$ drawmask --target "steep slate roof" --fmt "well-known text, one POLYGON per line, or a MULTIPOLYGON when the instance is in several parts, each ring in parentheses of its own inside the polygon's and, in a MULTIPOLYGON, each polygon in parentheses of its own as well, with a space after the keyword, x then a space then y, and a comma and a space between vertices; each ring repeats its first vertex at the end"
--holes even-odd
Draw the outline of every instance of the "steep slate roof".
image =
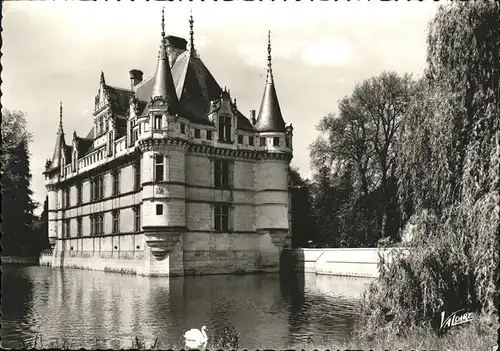
POLYGON ((83 138, 77 137, 77 143, 78 153, 80 157, 81 157, 86 154, 93 149, 93 139, 83 138))
MULTIPOLYGON (((222 91, 221 87, 199 57, 192 51, 188 49, 181 53, 175 60, 175 62, 170 62, 170 69, 175 90, 179 104, 178 108, 181 116, 188 118, 191 122, 206 125, 214 125, 208 118, 211 101, 221 97, 222 91)), ((152 96, 155 79, 155 73, 135 86, 133 91, 108 85, 104 85, 110 97, 112 112, 117 116, 127 118, 129 106, 130 97, 135 95, 138 102, 139 115, 144 116, 148 114, 149 110, 148 106, 152 96)), ((251 131, 255 130, 249 119, 236 109, 235 113, 237 121, 237 128, 241 130, 251 131)), ((94 127, 92 127, 84 139, 95 139, 94 127)), ((92 147, 88 148, 87 153, 91 151, 92 147)))
MULTIPOLYGON (((208 118, 211 101, 220 97, 222 93, 222 89, 216 81, 210 72, 203 63, 201 59, 195 56, 188 50, 180 54, 171 67, 172 77, 179 102, 190 121, 201 124, 212 125, 208 118)), ((142 103, 143 109, 139 110, 142 116, 148 113, 147 103, 150 100, 154 81, 154 74, 136 86, 135 95, 142 103)), ((251 123, 241 112, 237 111, 237 123, 240 129, 247 130, 253 130, 251 123)))
POLYGON ((69 145, 64 145, 64 153, 66 161, 66 165, 70 164, 70 163, 72 159, 72 153, 73 147, 69 145))
POLYGON ((129 100, 134 94, 132 90, 115 87, 109 85, 105 85, 105 88, 108 94, 109 98, 111 102, 111 107, 112 111, 115 115, 124 116, 126 117, 129 105, 129 100))
POLYGON ((56 141, 53 153, 50 164, 46 168, 44 173, 53 171, 59 169, 61 162, 60 164, 61 157, 66 150, 66 145, 64 136, 63 123, 62 118, 63 112, 62 101, 60 104, 59 124, 58 128, 56 141))
POLYGON ((164 37, 164 33, 162 33, 162 38, 158 58, 157 67, 155 73, 154 80, 150 97, 152 99, 160 98, 167 104, 168 113, 180 113, 177 95, 170 68, 169 58, 166 50, 166 41, 164 37))
POLYGON ((270 33, 269 31, 268 40, 268 67, 266 83, 257 120, 254 128, 260 132, 285 132, 285 125, 277 97, 272 71, 271 56, 271 48, 270 33))

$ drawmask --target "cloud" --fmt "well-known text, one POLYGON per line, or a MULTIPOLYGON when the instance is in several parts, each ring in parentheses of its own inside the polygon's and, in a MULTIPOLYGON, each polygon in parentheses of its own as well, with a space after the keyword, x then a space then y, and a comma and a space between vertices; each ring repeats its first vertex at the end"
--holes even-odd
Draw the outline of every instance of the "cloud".
POLYGON ((311 65, 319 66, 330 65, 334 66, 338 65, 340 66, 348 64, 352 60, 353 52, 351 44, 346 39, 339 37, 329 37, 331 38, 326 38, 308 45, 302 50, 301 56, 304 62, 311 65))

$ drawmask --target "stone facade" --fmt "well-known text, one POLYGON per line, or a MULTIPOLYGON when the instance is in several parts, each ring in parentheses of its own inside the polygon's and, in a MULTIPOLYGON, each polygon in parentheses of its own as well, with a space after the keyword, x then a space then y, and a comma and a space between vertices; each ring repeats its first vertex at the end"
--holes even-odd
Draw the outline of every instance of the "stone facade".
POLYGON ((115 271, 154 276, 251 272, 276 272, 279 268, 279 255, 289 230, 288 168, 292 155, 292 127, 285 127, 277 99, 272 76, 269 45, 269 73, 257 121, 252 110, 248 120, 238 109, 228 90, 221 89, 194 51, 192 35, 189 50, 183 38, 162 36, 156 74, 142 81, 142 71, 130 70, 131 89, 116 88, 107 84, 102 73, 95 103, 93 127, 85 138, 73 134, 72 145, 65 145, 61 105, 60 124, 53 157, 47 161, 45 176, 49 202, 49 238, 53 247, 52 266, 115 271))

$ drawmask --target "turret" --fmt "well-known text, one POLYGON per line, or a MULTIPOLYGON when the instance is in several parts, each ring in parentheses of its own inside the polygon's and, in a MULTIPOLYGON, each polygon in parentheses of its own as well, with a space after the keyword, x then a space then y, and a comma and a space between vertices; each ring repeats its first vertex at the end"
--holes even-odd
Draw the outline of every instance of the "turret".
POLYGON ((65 142, 63 126, 62 117, 62 101, 60 104, 60 110, 59 127, 57 133, 56 141, 52 157, 51 162, 45 170, 45 174, 50 173, 59 169, 61 165, 61 160, 66 146, 65 142))
POLYGON ((58 235, 57 212, 58 195, 55 186, 59 179, 61 172, 63 154, 65 151, 66 146, 65 142, 62 118, 62 101, 60 105, 59 125, 59 129, 58 127, 56 142, 53 153, 52 158, 46 162, 45 179, 46 188, 48 193, 48 236, 50 245, 54 248, 58 235))
MULTIPOLYGON (((268 68, 264 92, 257 120, 254 126, 257 132, 257 147, 261 150, 261 155, 256 167, 256 226, 257 232, 261 233, 261 247, 265 247, 265 242, 271 241, 275 246, 275 250, 283 248, 284 240, 289 231, 288 214, 288 170, 291 157, 291 148, 287 138, 287 132, 277 97, 272 71, 270 32, 268 38, 268 68)), ((280 263, 275 261, 278 256, 274 253, 270 252, 268 264, 275 265, 280 263)))
POLYGON ((268 66, 266 82, 263 96, 257 120, 255 124, 255 129, 260 132, 270 132, 285 133, 285 125, 277 97, 272 71, 271 52, 270 32, 269 30, 268 39, 268 66))
POLYGON ((178 106, 178 100, 170 68, 169 57, 168 59, 166 41, 164 29, 164 17, 162 11, 162 26, 161 41, 157 64, 151 96, 151 106, 159 105, 165 110, 171 113, 177 113, 176 109, 178 106), (159 104, 155 104, 158 100, 159 104))
POLYGON ((162 28, 160 50, 151 95, 151 99, 148 107, 149 117, 150 134, 140 138, 139 143, 142 154, 142 197, 141 222, 145 235, 145 239, 152 256, 148 264, 149 275, 154 275, 156 270, 170 274, 183 274, 182 238, 185 231, 185 146, 184 142, 165 142, 164 133, 171 132, 180 125, 177 121, 178 117, 184 117, 180 108, 174 85, 168 57, 166 50, 167 44, 164 29, 164 14, 162 9, 162 28))

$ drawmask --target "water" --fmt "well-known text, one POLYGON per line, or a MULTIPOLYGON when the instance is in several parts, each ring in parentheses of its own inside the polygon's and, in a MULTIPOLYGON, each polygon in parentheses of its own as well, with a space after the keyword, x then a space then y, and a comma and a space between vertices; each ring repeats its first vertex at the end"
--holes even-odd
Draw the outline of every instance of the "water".
POLYGON ((274 275, 217 276, 154 278, 103 272, 71 269, 53 269, 49 267, 3 267, 1 347, 18 347, 23 340, 29 347, 37 335, 41 335, 44 347, 65 341, 76 348, 84 347, 94 348, 98 342, 101 348, 128 348, 132 346, 132 338, 137 336, 149 345, 157 339, 157 346, 164 348, 182 345, 181 336, 188 329, 207 325, 209 338, 214 338, 226 327, 233 327, 240 335, 239 343, 241 348, 255 349, 260 347, 281 348, 303 345, 308 342, 337 341, 349 336, 356 316, 355 306, 370 279, 318 276, 310 274, 282 277, 274 275))

